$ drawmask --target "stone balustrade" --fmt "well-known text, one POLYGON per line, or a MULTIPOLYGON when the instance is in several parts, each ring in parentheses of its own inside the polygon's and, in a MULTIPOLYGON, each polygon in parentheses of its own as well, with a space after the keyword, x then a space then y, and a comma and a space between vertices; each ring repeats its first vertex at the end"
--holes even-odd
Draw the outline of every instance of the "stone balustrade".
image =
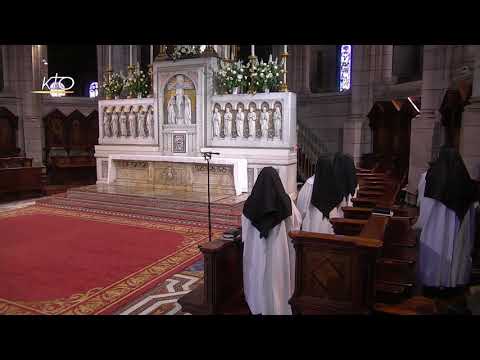
POLYGON ((207 120, 208 146, 250 147, 271 147, 280 148, 293 147, 296 143, 296 102, 294 93, 286 92, 274 92, 272 93, 260 93, 253 95, 248 94, 218 95, 213 96, 211 102, 211 113, 207 120))
POLYGON ((155 113, 153 98, 104 100, 99 101, 99 144, 146 145, 158 144, 158 117, 155 113))

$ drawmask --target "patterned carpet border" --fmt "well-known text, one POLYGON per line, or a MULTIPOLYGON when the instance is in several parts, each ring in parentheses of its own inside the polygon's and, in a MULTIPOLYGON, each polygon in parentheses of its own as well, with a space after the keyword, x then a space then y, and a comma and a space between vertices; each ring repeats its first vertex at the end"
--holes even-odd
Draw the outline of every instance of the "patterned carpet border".
MULTIPOLYGON (((14 302, 0 298, 0 314, 38 314, 87 315, 111 313, 131 300, 134 295, 149 289, 173 274, 180 271, 199 259, 201 256, 198 245, 208 240, 208 229, 181 225, 164 224, 159 222, 143 221, 134 220, 106 215, 79 212, 33 206, 0 213, 0 220, 9 217, 33 214, 47 214, 85 219, 85 220, 98 221, 175 232, 183 235, 185 239, 175 252, 166 256, 114 283, 104 288, 94 288, 83 294, 75 294, 67 299, 59 299, 32 303, 14 302)), ((220 236, 222 232, 214 229, 211 234, 216 237, 220 236)))
MULTIPOLYGON (((157 216, 126 213, 109 210, 104 210, 81 207, 68 205, 64 205, 49 203, 38 203, 34 206, 53 209, 71 210, 72 211, 89 213, 110 216, 129 218, 145 220, 150 221, 156 221, 174 224, 186 225, 199 227, 208 226, 208 222, 204 221, 198 221, 182 219, 175 219, 167 217, 157 216)), ((212 222, 212 228, 227 230, 232 228, 232 225, 225 225, 212 222)))

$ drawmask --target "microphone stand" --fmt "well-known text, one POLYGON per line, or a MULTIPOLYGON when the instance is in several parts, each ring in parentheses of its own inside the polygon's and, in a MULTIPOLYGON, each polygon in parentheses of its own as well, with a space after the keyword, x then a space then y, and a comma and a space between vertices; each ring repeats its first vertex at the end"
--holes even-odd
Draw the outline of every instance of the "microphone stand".
POLYGON ((208 225, 209 229, 208 233, 209 237, 209 242, 211 242, 211 215, 210 194, 210 183, 209 174, 210 162, 212 155, 212 154, 219 155, 219 153, 211 152, 203 152, 202 154, 207 162, 207 181, 208 211, 208 225))

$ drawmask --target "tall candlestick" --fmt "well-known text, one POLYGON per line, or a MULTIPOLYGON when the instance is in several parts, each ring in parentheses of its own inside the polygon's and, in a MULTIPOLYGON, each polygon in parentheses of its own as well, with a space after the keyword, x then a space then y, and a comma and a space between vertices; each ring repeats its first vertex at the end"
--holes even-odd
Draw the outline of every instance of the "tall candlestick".
POLYGON ((150 45, 150 64, 154 63, 153 62, 153 45, 150 45))
POLYGON ((111 63, 112 49, 111 45, 108 45, 108 68, 111 69, 111 63))
POLYGON ((129 65, 132 66, 133 62, 133 46, 131 45, 129 45, 130 49, 129 47, 129 65))
POLYGON ((288 53, 287 49, 288 45, 284 45, 284 53, 288 53))
POLYGON ((255 55, 255 45, 251 45, 251 56, 254 57, 255 55))

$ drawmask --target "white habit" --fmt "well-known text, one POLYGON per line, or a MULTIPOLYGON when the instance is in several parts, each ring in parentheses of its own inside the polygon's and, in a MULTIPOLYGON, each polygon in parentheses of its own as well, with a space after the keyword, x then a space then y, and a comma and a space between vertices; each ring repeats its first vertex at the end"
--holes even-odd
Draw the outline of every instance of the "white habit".
POLYGON ((301 217, 292 200, 292 215, 270 230, 267 238, 260 238, 260 232, 254 227, 249 219, 242 215, 242 239, 244 243, 243 268, 243 277, 245 297, 252 314, 273 315, 292 315, 291 308, 288 302, 293 294, 295 278, 295 251, 291 240, 288 236, 288 231, 300 230, 301 217))
MULTIPOLYGON (((333 228, 328 218, 324 218, 321 212, 316 207, 311 204, 311 200, 313 189, 314 180, 315 176, 311 176, 305 183, 298 194, 297 202, 297 206, 302 218, 302 231, 315 232, 329 234, 334 234, 333 228)), ((344 199, 339 205, 331 210, 329 216, 330 218, 343 217, 343 211, 339 213, 340 206, 346 206, 347 203, 344 199)))
POLYGON ((432 198, 424 197, 426 172, 421 177, 418 188, 418 197, 417 202, 420 206, 420 214, 414 228, 421 229, 419 256, 419 274, 422 285, 432 287, 454 287, 468 284, 471 270, 471 252, 474 244, 475 218, 475 208, 477 204, 472 204, 461 223, 455 212, 447 207, 442 203, 432 198))

